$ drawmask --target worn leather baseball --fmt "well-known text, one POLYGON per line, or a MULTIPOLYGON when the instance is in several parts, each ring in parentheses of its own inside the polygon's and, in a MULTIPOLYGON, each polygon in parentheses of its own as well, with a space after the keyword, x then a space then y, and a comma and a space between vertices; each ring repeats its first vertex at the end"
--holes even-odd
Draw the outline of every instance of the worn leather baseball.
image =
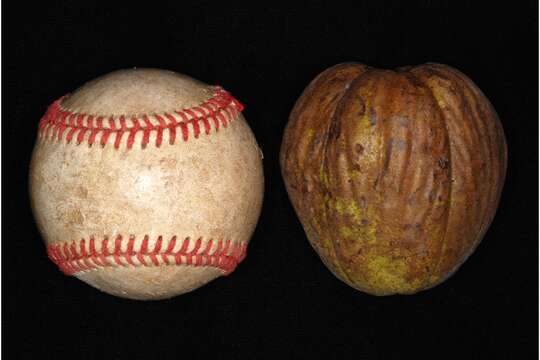
POLYGON ((39 229, 46 243, 49 256, 62 270, 107 293, 133 299, 162 299, 189 292, 222 275, 230 273, 245 256, 246 248, 259 216, 263 195, 262 154, 250 129, 240 112, 243 106, 224 90, 173 72, 154 69, 132 69, 113 72, 90 82, 52 104, 41 120, 30 168, 30 192, 33 210, 39 229))

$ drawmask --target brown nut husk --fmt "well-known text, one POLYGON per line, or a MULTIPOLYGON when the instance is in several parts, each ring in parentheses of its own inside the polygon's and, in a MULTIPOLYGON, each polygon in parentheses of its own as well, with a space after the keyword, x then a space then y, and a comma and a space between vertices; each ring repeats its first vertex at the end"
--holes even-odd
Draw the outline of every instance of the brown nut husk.
POLYGON ((288 193, 310 242, 328 268, 340 279, 356 289, 375 295, 410 294, 438 285, 454 273, 479 244, 494 217, 504 182, 507 162, 507 150, 504 133, 496 112, 478 87, 464 74, 446 65, 430 63, 414 67, 400 68, 395 71, 375 69, 359 63, 345 63, 329 68, 314 79, 295 104, 285 131, 280 156, 280 164, 288 193))

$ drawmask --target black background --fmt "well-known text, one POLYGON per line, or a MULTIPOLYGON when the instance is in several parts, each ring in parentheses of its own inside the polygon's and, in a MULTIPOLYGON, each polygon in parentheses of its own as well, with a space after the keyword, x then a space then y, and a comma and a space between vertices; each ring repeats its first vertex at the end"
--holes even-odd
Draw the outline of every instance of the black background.
POLYGON ((537 209, 538 169, 538 33, 536 1, 490 2, 423 1, 398 3, 356 1, 354 6, 330 2, 314 2, 284 6, 269 1, 248 6, 225 2, 116 3, 72 2, 3 2, 3 204, 2 268, 3 272, 3 352, 7 359, 55 359, 69 356, 78 359, 242 358, 302 358, 409 359, 425 353, 434 358, 519 359, 536 358, 538 333, 538 216, 537 209), (136 66, 164 68, 184 73, 210 84, 221 84, 247 106, 244 113, 264 153, 266 190, 263 211, 249 248, 248 257, 231 276, 219 279, 191 293, 165 301, 151 302, 129 301, 104 294, 71 277, 63 276, 48 259, 31 215, 27 190, 27 171, 39 119, 49 103, 91 79, 117 69, 136 66), (510 151, 507 181, 496 217, 482 244, 456 274, 440 286, 413 296, 374 297, 356 291, 336 279, 324 266, 310 246, 287 197, 277 162, 282 133, 294 103, 310 80, 327 67, 343 61, 358 61, 377 67, 395 67, 433 61, 456 67, 473 79, 492 102, 503 123, 510 151))

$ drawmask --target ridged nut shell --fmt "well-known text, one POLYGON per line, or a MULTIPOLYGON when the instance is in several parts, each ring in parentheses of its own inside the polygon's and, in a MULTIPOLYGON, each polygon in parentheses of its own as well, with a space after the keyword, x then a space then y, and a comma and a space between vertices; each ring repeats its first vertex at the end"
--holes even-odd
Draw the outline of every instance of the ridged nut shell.
POLYGON ((507 155, 505 137, 499 118, 488 100, 474 83, 465 75, 449 66, 431 63, 392 71, 376 69, 357 63, 343 63, 328 69, 313 80, 296 103, 285 131, 280 156, 281 169, 289 196, 312 245, 326 265, 336 276, 354 288, 375 295, 410 294, 435 286, 453 274, 479 244, 494 217, 505 178, 507 155))

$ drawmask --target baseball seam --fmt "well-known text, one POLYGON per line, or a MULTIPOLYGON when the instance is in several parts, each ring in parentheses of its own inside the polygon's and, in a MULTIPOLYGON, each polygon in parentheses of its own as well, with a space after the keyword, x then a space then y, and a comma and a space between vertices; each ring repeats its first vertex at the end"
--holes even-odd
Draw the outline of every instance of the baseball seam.
POLYGON ((176 235, 167 240, 159 235, 151 248, 149 235, 137 239, 133 234, 128 237, 118 235, 112 241, 107 236, 97 241, 92 235, 87 242, 84 238, 78 241, 56 243, 48 245, 47 251, 50 259, 67 275, 96 270, 101 268, 166 266, 170 265, 183 266, 202 266, 213 267, 223 270, 226 275, 232 272, 245 257, 247 244, 240 242, 234 242, 230 240, 215 240, 211 239, 205 240, 201 237, 194 239, 187 237, 181 241, 176 235))
POLYGON ((52 103, 40 121, 38 133, 39 137, 53 140, 62 141, 64 134, 67 143, 75 142, 77 146, 84 142, 91 146, 96 143, 103 147, 110 141, 114 140, 114 148, 119 150, 124 134, 128 135, 125 141, 127 149, 132 149, 135 143, 139 143, 143 149, 153 140, 156 147, 160 147, 164 140, 168 139, 169 144, 173 145, 180 136, 184 141, 188 141, 191 136, 198 138, 203 131, 208 136, 212 131, 217 132, 222 125, 225 129, 230 122, 237 118, 239 112, 243 110, 243 105, 230 94, 219 86, 213 86, 214 92, 212 97, 197 106, 170 112, 132 115, 114 115, 110 116, 80 113, 62 108, 62 102, 67 95, 52 103))

